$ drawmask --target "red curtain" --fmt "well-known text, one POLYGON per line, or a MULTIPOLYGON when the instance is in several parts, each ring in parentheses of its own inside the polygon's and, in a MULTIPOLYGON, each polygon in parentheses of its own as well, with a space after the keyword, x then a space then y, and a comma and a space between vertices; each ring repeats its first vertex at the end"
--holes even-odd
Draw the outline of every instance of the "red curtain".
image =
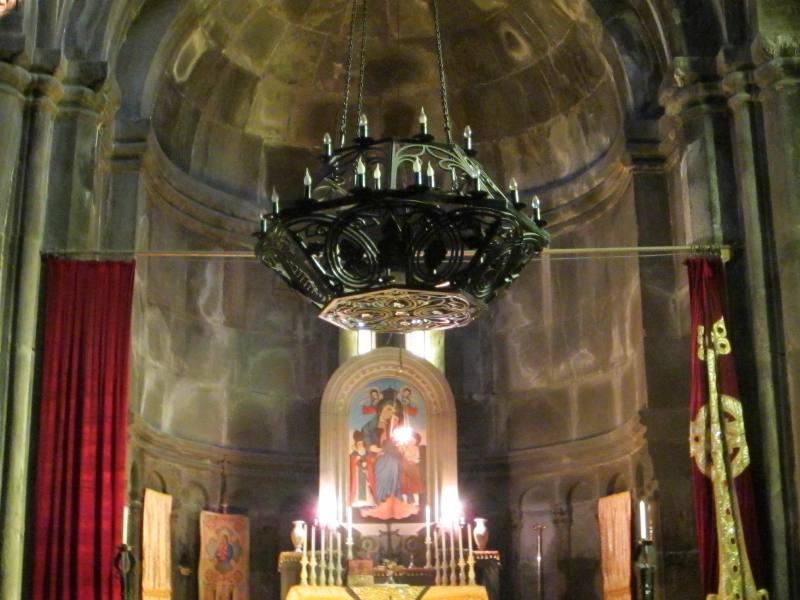
POLYGON ((48 259, 46 265, 46 302, 38 453, 36 459, 36 486, 32 580, 32 599, 37 600, 93 600, 119 598, 119 584, 112 567, 117 547, 121 542, 125 484, 127 405, 131 315, 134 265, 126 262, 88 262, 48 259))
MULTIPOLYGON (((702 584, 705 594, 717 594, 720 582, 720 523, 725 528, 721 557, 732 557, 731 552, 739 552, 739 564, 728 561, 726 579, 730 576, 746 578, 749 571, 759 590, 763 582, 762 561, 752 485, 751 471, 742 415, 740 398, 724 305, 725 288, 723 263, 719 258, 692 258, 687 261, 690 290, 691 314, 691 389, 690 407, 693 485, 695 515, 702 584), (713 442, 715 426, 719 430, 716 461, 713 442), (716 426, 712 413, 713 406, 717 407, 716 426), (714 472, 720 478, 715 486, 714 472)), ((742 599, 750 598, 751 589, 743 589, 742 599)))

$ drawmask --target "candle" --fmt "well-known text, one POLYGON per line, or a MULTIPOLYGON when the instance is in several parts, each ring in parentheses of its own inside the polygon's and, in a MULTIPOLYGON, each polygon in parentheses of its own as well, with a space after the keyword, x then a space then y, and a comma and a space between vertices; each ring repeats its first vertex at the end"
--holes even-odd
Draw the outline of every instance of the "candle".
POLYGON ((312 525, 311 530, 311 584, 315 585, 316 583, 316 525, 312 525))
POLYGON ((360 155, 356 164, 356 176, 355 183, 356 187, 362 188, 366 186, 366 167, 360 155))
POLYGON ((471 126, 467 125, 464 130, 463 134, 464 148, 467 152, 471 152, 473 148, 472 133, 471 126))
POLYGON ((538 196, 534 196, 532 202, 532 210, 534 221, 541 221, 541 214, 540 201, 538 196))
POLYGON ((280 204, 279 196, 274 186, 273 187, 271 197, 271 204, 272 214, 275 215, 279 214, 280 208, 279 202, 280 204))
POLYGON ((418 156, 416 156, 413 162, 412 167, 414 175, 414 181, 415 185, 421 186, 423 182, 422 181, 422 165, 420 160, 418 156))
POLYGON ((304 187, 304 199, 309 200, 311 199, 312 185, 312 178, 308 169, 306 167, 303 181, 304 187))
POLYGON ((122 544, 128 545, 129 536, 128 532, 129 528, 129 523, 130 509, 126 504, 123 509, 122 537, 122 544))
POLYGON ((332 139, 329 133, 326 132, 323 137, 323 143, 324 157, 328 158, 332 156, 332 139))
POLYGON ((456 522, 451 522, 450 527, 450 564, 451 568, 450 577, 450 583, 454 586, 456 583, 456 571, 455 548, 455 533, 453 528, 456 522))
POLYGON ((463 563, 463 545, 462 528, 460 523, 458 526, 458 533, 459 555, 459 561, 463 563))
POLYGON ((376 164, 372 174, 373 179, 374 189, 379 191, 381 188, 382 173, 379 162, 378 164, 376 164))
POLYGON ((512 203, 519 203, 519 195, 518 184, 515 178, 512 177, 509 183, 509 191, 512 197, 512 203))
POLYGON ((368 120, 366 114, 361 114, 359 119, 358 130, 358 134, 360 138, 368 138, 368 120))
POLYGON ((482 191, 482 184, 480 176, 480 170, 476 168, 472 172, 472 178, 474 182, 475 186, 475 191, 482 191))
POLYGON ((639 503, 640 536, 640 540, 649 540, 648 522, 647 515, 647 506, 646 501, 642 499, 639 503))
POLYGON ((435 187, 435 172, 429 160, 428 162, 427 167, 427 185, 430 189, 435 187))
POLYGON ((321 570, 320 585, 327 585, 327 561, 325 535, 326 529, 325 523, 320 523, 320 544, 321 566, 321 570))
POLYGON ((426 536, 426 540, 429 540, 431 536, 430 533, 430 505, 428 504, 425 509, 426 510, 425 517, 426 536))
POLYGON ((422 107, 419 115, 420 135, 428 135, 428 124, 427 115, 425 114, 424 107, 422 107))
POLYGON ((265 213, 261 215, 260 222, 260 230, 262 234, 263 234, 267 233, 268 229, 268 224, 269 226, 267 215, 266 213, 265 213))
POLYGON ((341 546, 342 548, 341 532, 337 529, 336 533, 337 549, 336 562, 335 560, 336 570, 336 585, 341 585, 342 581, 341 573, 342 569, 342 555, 341 546))
POLYGON ((471 558, 473 554, 472 535, 472 530, 471 523, 468 523, 468 533, 467 531, 468 539, 468 556, 471 558))

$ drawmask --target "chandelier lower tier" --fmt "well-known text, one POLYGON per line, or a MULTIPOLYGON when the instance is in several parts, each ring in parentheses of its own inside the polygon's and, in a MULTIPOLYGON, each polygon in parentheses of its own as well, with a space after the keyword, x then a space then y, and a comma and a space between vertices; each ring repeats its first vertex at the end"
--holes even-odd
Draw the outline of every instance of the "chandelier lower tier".
POLYGON ((329 142, 325 146, 325 166, 314 182, 307 172, 304 197, 282 209, 274 195, 272 214, 263 216, 256 248, 258 258, 321 309, 320 317, 345 329, 364 329, 382 332, 404 332, 453 328, 470 323, 501 290, 517 278, 523 266, 549 243, 536 201, 529 217, 513 182, 507 196, 486 174, 474 157, 469 138, 466 149, 456 145, 436 143, 426 132, 412 138, 374 140, 362 134, 353 145, 332 151, 329 142))

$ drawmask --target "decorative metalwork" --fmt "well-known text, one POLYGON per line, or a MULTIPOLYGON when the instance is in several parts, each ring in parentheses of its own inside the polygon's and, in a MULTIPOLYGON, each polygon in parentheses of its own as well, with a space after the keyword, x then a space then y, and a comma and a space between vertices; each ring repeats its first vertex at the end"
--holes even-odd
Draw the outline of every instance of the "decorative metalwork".
MULTIPOLYGON (((259 259, 323 310, 320 317, 346 329, 362 328, 387 332, 444 329, 468 324, 501 290, 518 277, 524 265, 550 242, 535 198, 529 217, 513 182, 508 196, 492 181, 475 158, 469 126, 465 131, 465 148, 449 143, 450 129, 437 5, 433 3, 447 144, 437 143, 428 132, 426 114, 420 113, 420 134, 410 139, 374 139, 369 137, 367 117, 359 115, 358 134, 352 145, 333 150, 330 135, 324 138, 324 166, 315 179, 307 173, 303 198, 282 210, 274 197, 272 215, 263 215, 256 250, 259 259)), ((352 22, 347 55, 348 80, 340 126, 343 144, 345 135, 355 26, 352 22)), ((363 87, 365 58, 362 44, 359 90, 363 87)), ((362 39, 365 35, 366 1, 362 0, 362 39)), ((353 0, 354 19, 358 0, 353 0)))

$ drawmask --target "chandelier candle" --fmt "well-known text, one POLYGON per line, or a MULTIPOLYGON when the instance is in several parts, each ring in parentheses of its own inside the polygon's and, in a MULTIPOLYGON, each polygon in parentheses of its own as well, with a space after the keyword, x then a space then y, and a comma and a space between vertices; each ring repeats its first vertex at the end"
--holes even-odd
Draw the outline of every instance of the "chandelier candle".
POLYGON ((328 159, 333 155, 332 143, 332 139, 329 133, 326 132, 323 137, 323 158, 328 159))
POLYGON ((414 184, 418 186, 423 186, 422 171, 422 165, 420 160, 418 156, 414 158, 412 167, 414 175, 414 184))
POLYGON ((428 119, 423 106, 422 106, 419 116, 420 134, 424 136, 428 135, 428 119))
POLYGON ((368 138, 368 120, 366 114, 361 114, 359 119, 358 128, 358 137, 362 139, 368 138))
POLYGON ((541 213, 540 200, 538 196, 534 196, 532 203, 532 212, 533 220, 537 223, 541 221, 541 213))
POLYGON ((366 188, 366 167, 360 155, 356 164, 356 171, 355 186, 358 188, 366 188))
POLYGON ((274 186, 271 194, 271 209, 273 215, 278 215, 280 212, 280 203, 279 196, 274 186))
POLYGON ((516 179, 512 177, 509 183, 509 191, 512 197, 512 202, 517 205, 520 201, 518 185, 516 179))
POLYGON ((427 175, 427 179, 426 186, 432 189, 435 188, 435 172, 429 160, 428 160, 426 175, 427 175))
POLYGON ((304 177, 303 181, 304 187, 304 199, 311 200, 312 188, 312 179, 308 168, 306 168, 304 177))
POLYGON ((463 145, 464 149, 467 153, 471 153, 473 150, 473 142, 472 135, 473 135, 471 127, 467 125, 464 130, 463 135, 463 145))
POLYGON ((373 180, 373 188, 377 191, 381 191, 382 172, 380 166, 380 164, 376 164, 372 174, 373 180))

